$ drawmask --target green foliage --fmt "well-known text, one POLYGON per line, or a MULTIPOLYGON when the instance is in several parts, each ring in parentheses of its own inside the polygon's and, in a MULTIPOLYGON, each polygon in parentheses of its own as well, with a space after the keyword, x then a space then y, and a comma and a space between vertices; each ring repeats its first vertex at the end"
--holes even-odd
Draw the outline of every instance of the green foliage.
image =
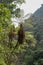
POLYGON ((8 25, 10 22, 11 14, 10 16, 10 12, 6 7, 5 8, 3 4, 0 4, 0 30, 1 32, 3 28, 4 29, 6 27, 8 27, 8 25))
MULTIPOLYGON (((33 26, 34 35, 38 43, 43 39, 43 20, 39 15, 39 17, 34 15, 32 15, 29 20, 29 21, 33 26), (38 18, 40 17, 40 19, 38 18)), ((41 11, 40 14, 41 16, 41 11)))
MULTIPOLYGON (((18 10, 21 10, 19 9, 21 8, 18 9, 17 5, 18 3, 18 5, 23 3, 25 1, 23 0, 0 0, 0 3, 3 3, 5 7, 7 7, 10 11, 11 15, 15 15, 16 17, 20 17, 20 13, 17 14, 18 10), (14 4, 13 5, 13 3, 14 3, 14 4), (15 9, 15 10, 14 11, 14 9, 15 9)), ((19 11, 19 12, 20 12, 20 11, 19 11)))
POLYGON ((6 65, 4 61, 0 61, 0 65, 6 65))
MULTIPOLYGON (((38 29, 42 29, 40 28, 41 27, 37 25, 33 26, 32 24, 29 23, 25 24, 22 25, 26 25, 24 26, 28 28, 27 32, 26 30, 25 33, 25 39, 29 40, 27 41, 31 40, 32 43, 30 47, 29 44, 25 42, 25 41, 24 39, 24 43, 18 46, 18 48, 15 48, 15 47, 17 43, 17 39, 15 38, 14 38, 11 44, 12 46, 12 48, 9 47, 10 43, 9 42, 8 34, 10 29, 14 29, 12 30, 16 29, 11 25, 11 22, 12 24, 11 19, 13 13, 16 17, 20 17, 20 9, 15 7, 18 5, 16 4, 21 4, 25 1, 23 0, 0 0, 0 65, 43 65, 43 39, 41 39, 41 35, 42 34, 43 34, 42 32, 41 34, 41 31, 42 30, 38 31, 40 30, 38 29), (33 31, 30 32, 29 30, 31 29, 32 31, 34 27, 34 31, 35 31, 33 35, 33 31), (39 43, 38 41, 38 44, 35 43, 37 43, 36 39, 39 41, 41 42, 39 43), (11 3, 14 2, 14 4, 11 3), (35 38, 34 36, 35 34, 35 38)), ((15 33, 14 31, 15 36, 16 37, 19 27, 17 27, 15 33)), ((31 18, 28 20, 26 21, 31 21, 29 20, 33 18, 31 18)))
POLYGON ((17 17, 20 17, 20 8, 17 8, 14 13, 15 13, 16 18, 17 17))
POLYGON ((0 0, 0 3, 6 3, 4 4, 8 3, 6 4, 10 3, 14 2, 14 1, 22 3, 25 1, 23 0, 0 0))
POLYGON ((24 29, 25 31, 29 31, 32 32, 33 30, 33 26, 34 25, 30 24, 29 20, 26 20, 23 24, 24 29))
POLYGON ((26 38, 28 42, 30 39, 31 43, 29 43, 33 46, 35 46, 37 42, 36 41, 36 40, 31 32, 26 32, 25 35, 26 33, 25 38, 26 36, 25 40, 26 38))

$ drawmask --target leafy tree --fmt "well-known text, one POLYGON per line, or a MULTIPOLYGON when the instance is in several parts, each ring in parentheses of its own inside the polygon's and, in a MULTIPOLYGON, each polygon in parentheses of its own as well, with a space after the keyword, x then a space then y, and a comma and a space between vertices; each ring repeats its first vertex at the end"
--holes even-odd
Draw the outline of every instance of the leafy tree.
POLYGON ((11 14, 9 10, 10 9, 7 9, 1 2, 0 5, 0 42, 2 42, 7 32, 7 28, 8 30, 11 22, 11 14))
POLYGON ((25 1, 23 0, 0 0, 0 3, 3 3, 5 7, 7 7, 9 9, 11 14, 17 16, 15 17, 20 17, 20 7, 19 9, 17 5, 19 5, 23 3, 25 1))
POLYGON ((9 19, 11 18, 11 14, 9 10, 10 9, 8 9, 2 4, 0 4, 0 27, 4 28, 7 27, 11 20, 9 19))
POLYGON ((23 0, 0 0, 0 59, 1 61, 0 61, 0 65, 10 65, 15 58, 15 54, 13 49, 13 53, 11 53, 12 49, 9 48, 9 45, 8 46, 9 42, 8 42, 8 32, 9 32, 9 30, 13 26, 11 24, 13 22, 11 20, 12 15, 14 14, 14 16, 16 16, 16 17, 20 17, 18 16, 19 15, 20 9, 18 7, 16 7, 18 3, 19 4, 19 3, 22 4, 23 3, 23 0), (14 3, 13 5, 12 3, 14 3), (15 10, 14 9, 15 9, 15 10), (14 10, 14 11, 13 11, 14 10), (14 57, 14 58, 13 58, 14 57))

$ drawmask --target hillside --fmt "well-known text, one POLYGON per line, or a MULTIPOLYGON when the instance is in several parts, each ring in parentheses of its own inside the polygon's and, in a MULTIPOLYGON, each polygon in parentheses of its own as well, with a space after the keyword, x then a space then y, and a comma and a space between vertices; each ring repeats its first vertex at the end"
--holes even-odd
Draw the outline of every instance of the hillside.
MULTIPOLYGON (((14 14, 15 14, 16 18, 18 16, 19 18, 20 14, 19 16, 20 12, 20 11, 19 7, 17 10, 16 7, 17 3, 18 3, 18 6, 20 2, 21 3, 21 5, 24 0, 8 0, 4 1, 6 0, 1 0, 0 2, 3 2, 1 3, 0 4, 0 65, 43 65, 43 16, 41 18, 41 16, 42 14, 43 15, 43 14, 40 13, 43 13, 41 12, 37 13, 37 11, 40 11, 40 7, 34 14, 29 18, 28 19, 29 15, 28 17, 29 14, 24 17, 23 20, 25 19, 25 22, 23 22, 23 26, 21 23, 16 29, 14 25, 15 24, 11 25, 12 23, 11 18, 13 13, 12 9, 13 10, 12 8, 15 8, 16 10, 14 14), (16 1, 17 2, 16 4, 15 6, 15 2, 14 5, 11 5, 12 1, 13 2, 16 1), (10 4, 10 8, 9 10, 9 6, 10 4)), ((16 21, 18 22, 18 17, 16 21)), ((43 6, 41 6, 42 9, 43 7, 43 6)), ((22 17, 21 20, 22 22, 22 17)))
POLYGON ((37 38, 37 37, 41 39, 39 40, 43 40, 43 3, 40 8, 35 11, 33 15, 32 13, 32 15, 29 19, 25 20, 25 24, 24 28, 25 27, 27 23, 27 27, 25 29, 27 29, 28 27, 28 31, 30 31, 31 30, 32 32, 34 30, 35 37, 37 38), (33 28, 30 28, 29 26, 29 24, 33 26, 33 28), (29 30, 29 29, 29 28, 31 29, 29 30))

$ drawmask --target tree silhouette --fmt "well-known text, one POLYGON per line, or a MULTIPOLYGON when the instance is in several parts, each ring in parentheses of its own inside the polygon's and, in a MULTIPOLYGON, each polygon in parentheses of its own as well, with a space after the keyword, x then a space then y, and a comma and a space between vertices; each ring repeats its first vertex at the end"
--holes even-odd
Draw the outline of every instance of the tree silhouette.
POLYGON ((20 24, 20 29, 18 31, 18 36, 17 45, 14 47, 20 46, 18 45, 23 44, 25 36, 25 32, 24 32, 22 24, 20 24))

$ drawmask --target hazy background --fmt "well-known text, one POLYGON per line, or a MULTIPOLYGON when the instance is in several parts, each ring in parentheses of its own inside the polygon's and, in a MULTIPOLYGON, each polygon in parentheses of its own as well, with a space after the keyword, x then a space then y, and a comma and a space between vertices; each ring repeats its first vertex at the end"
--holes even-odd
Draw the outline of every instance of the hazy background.
POLYGON ((43 4, 43 0, 25 0, 25 3, 22 4, 20 8, 24 10, 24 15, 26 15, 28 13, 34 13, 39 7, 40 9, 41 4, 43 4))

